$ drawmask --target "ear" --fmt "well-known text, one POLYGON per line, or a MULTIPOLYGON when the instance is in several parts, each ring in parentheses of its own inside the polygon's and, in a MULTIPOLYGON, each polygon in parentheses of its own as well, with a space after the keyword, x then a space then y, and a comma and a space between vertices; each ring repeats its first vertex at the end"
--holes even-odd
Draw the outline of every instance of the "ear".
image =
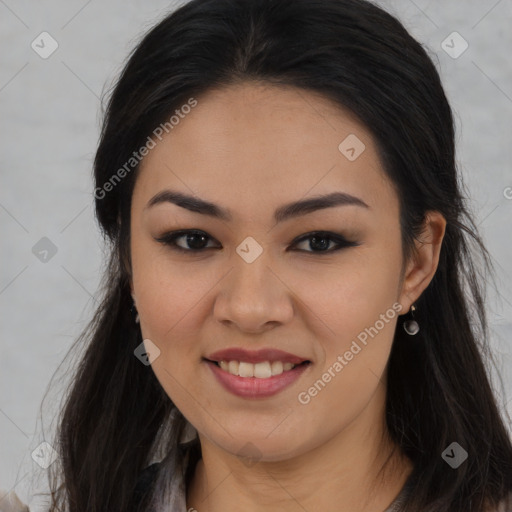
POLYGON ((404 314, 409 311, 410 307, 420 296, 430 283, 437 269, 442 242, 445 233, 446 221, 443 215, 437 211, 428 211, 425 216, 422 232, 419 237, 419 240, 415 241, 415 249, 409 261, 407 262, 402 284, 399 300, 403 307, 404 314))

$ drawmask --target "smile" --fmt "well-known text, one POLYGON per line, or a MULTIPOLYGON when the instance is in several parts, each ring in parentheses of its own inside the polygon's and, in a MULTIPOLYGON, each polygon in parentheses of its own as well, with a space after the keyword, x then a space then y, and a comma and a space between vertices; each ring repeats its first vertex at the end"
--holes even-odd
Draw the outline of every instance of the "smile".
POLYGON ((234 360, 230 361, 222 360, 218 362, 204 359, 204 361, 210 369, 218 382, 228 391, 238 396, 246 398, 264 398, 275 395, 289 386, 299 378, 311 365, 311 361, 305 361, 299 364, 277 361, 266 361, 255 363, 234 360))

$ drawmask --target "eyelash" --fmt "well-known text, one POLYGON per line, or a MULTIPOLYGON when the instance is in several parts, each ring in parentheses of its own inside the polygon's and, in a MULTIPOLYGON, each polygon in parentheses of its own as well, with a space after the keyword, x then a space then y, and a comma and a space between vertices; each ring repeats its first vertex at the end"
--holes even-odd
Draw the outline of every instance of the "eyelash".
MULTIPOLYGON (((352 247, 360 245, 358 242, 350 241, 340 235, 326 231, 314 231, 303 235, 292 242, 292 246, 316 236, 322 239, 328 239, 338 244, 337 248, 320 251, 315 251, 299 250, 299 252, 303 252, 311 254, 329 254, 344 248, 352 247)), ((214 248, 216 247, 207 247, 199 249, 186 249, 175 244, 176 240, 190 234, 204 236, 211 240, 214 240, 204 232, 199 230, 181 230, 167 233, 155 239, 158 242, 170 247, 172 250, 183 253, 196 254, 206 251, 205 250, 214 248)))

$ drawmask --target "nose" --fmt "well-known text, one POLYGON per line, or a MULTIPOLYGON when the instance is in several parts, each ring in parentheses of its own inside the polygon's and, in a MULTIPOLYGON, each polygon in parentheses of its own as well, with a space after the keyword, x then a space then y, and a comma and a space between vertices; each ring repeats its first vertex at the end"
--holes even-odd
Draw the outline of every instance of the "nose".
POLYGON ((240 258, 234 262, 234 266, 225 278, 219 283, 220 289, 214 304, 214 315, 217 321, 231 327, 236 327, 241 331, 248 333, 259 333, 287 323, 293 318, 294 310, 291 290, 286 284, 278 273, 270 267, 267 260, 264 256, 265 252, 250 264, 240 258))

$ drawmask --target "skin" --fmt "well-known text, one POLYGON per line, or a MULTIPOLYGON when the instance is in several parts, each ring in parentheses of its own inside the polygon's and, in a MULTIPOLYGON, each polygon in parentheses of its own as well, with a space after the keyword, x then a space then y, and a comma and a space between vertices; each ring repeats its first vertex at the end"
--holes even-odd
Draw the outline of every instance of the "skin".
MULTIPOLYGON (((144 339, 149 339, 162 351, 151 366, 166 393, 198 431, 203 456, 187 491, 187 505, 201 512, 262 511, 382 512, 396 497, 412 469, 411 461, 396 452, 382 482, 374 479, 393 447, 385 427, 386 367, 399 314, 405 314, 427 286, 436 271, 446 221, 438 212, 429 212, 415 256, 408 262, 402 262, 398 195, 382 169, 370 132, 348 112, 315 93, 289 87, 245 83, 211 91, 198 99, 198 105, 144 158, 134 189, 131 214, 132 286, 144 339), (313 364, 290 386, 273 397, 255 400, 237 397, 222 388, 202 359, 216 350, 236 346, 253 349, 273 346, 311 360, 313 364), (359 333, 376 322, 395 302, 403 307, 307 405, 298 402, 298 393, 308 390, 351 345, 359 333), (340 190, 361 198, 370 208, 353 205, 329 207, 275 224, 273 211, 283 204, 340 190), (167 202, 147 207, 148 200, 166 188, 205 199, 231 211, 232 221, 211 218, 167 202), (181 229, 196 229, 206 232, 208 249, 201 253, 180 253, 154 239, 168 232, 181 229), (295 239, 316 230, 340 234, 360 245, 324 253, 306 239, 293 245, 295 239), (349 161, 337 147, 350 134, 354 134, 367 146, 357 159, 349 161), (264 250, 250 265, 235 250, 250 235, 264 250), (254 455, 250 464, 236 454, 254 455)), ((191 250, 184 236, 176 243, 191 250)))

